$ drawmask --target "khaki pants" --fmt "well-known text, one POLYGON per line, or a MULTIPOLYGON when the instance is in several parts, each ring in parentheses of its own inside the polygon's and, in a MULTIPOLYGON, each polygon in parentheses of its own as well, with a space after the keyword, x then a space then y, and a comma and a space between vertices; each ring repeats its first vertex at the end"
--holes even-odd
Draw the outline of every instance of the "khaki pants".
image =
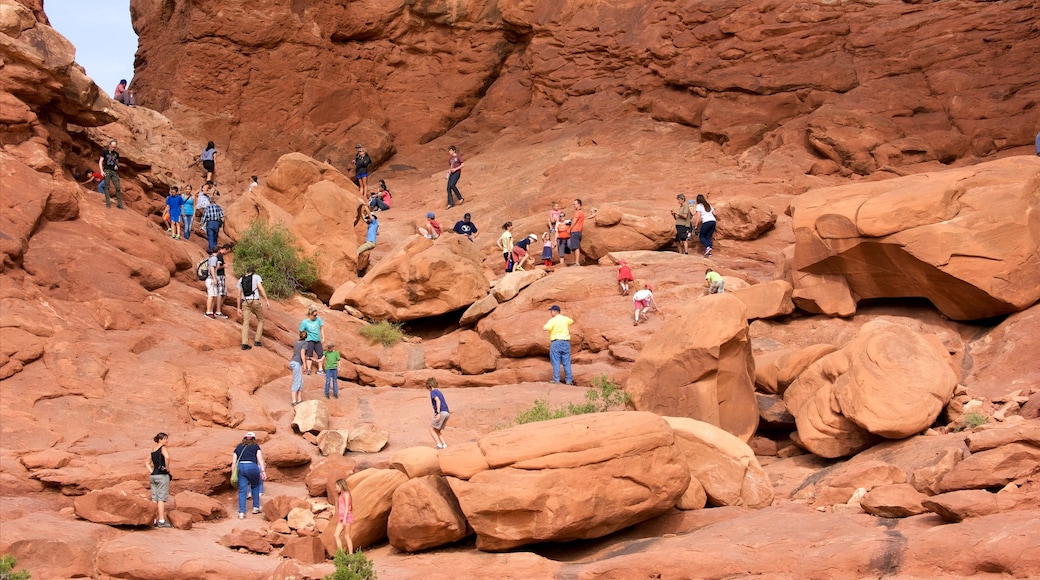
POLYGON ((241 344, 249 344, 248 339, 251 315, 257 317, 257 326, 255 336, 255 341, 259 342, 261 338, 264 324, 264 312, 259 300, 243 300, 242 313, 243 319, 242 323, 241 344))

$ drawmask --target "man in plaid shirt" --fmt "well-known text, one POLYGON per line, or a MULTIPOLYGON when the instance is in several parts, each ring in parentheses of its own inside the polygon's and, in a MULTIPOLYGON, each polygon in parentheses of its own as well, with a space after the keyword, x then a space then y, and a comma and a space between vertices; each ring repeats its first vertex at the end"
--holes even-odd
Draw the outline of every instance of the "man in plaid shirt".
POLYGON ((217 247, 218 235, 225 219, 225 215, 220 205, 215 201, 211 201, 211 203, 205 207, 201 220, 205 227, 207 236, 209 253, 214 253, 217 247))

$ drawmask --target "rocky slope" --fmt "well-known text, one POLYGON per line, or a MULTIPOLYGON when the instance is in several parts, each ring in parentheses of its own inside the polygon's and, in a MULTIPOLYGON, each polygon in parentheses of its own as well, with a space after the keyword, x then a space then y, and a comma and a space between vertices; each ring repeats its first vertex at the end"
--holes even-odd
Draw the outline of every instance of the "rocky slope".
POLYGON ((263 13, 244 3, 132 2, 142 41, 138 91, 167 114, 112 103, 74 65, 71 46, 46 25, 40 3, 0 0, 3 116, 0 307, 0 549, 43 578, 317 578, 325 573, 329 479, 349 477, 356 496, 357 536, 383 578, 487 575, 506 578, 734 577, 1028 577, 1040 574, 1036 551, 1040 399, 1036 268, 1040 158, 1022 156, 974 164, 1021 151, 1036 128, 1036 73, 1021 63, 1038 38, 1028 3, 983 3, 711 6, 680 14, 672 5, 541 4, 403 5, 295 3, 263 13), (198 144, 227 136, 223 180, 259 172, 265 186, 251 194, 224 187, 232 237, 258 215, 288 224, 308 250, 325 255, 319 293, 273 304, 260 350, 240 351, 237 323, 203 318, 204 292, 190 271, 204 254, 201 240, 172 241, 158 224, 165 187, 199 180, 186 167, 198 144), (542 231, 548 202, 578 197, 599 210, 587 232, 589 266, 503 275, 493 240, 498 223, 513 219, 518 234, 542 231), (340 156, 357 139, 387 160, 377 171, 395 191, 367 277, 355 272, 357 191, 336 168, 307 157, 340 156), (341 399, 323 402, 320 377, 306 377, 305 408, 292 412, 285 360, 303 308, 316 303, 344 355, 341 399), (580 402, 592 379, 603 374, 630 390, 638 411, 503 430, 531 401, 580 402), (668 252, 674 193, 708 191, 724 218, 712 260, 668 252), (263 517, 225 518, 237 508, 228 487, 229 451, 247 429, 258 432, 272 467, 263 517), (170 432, 176 531, 135 528, 151 516, 142 464, 152 435, 170 432), (72 182, 70 169, 94 164, 109 136, 120 140, 128 211, 106 210, 97 194, 72 182), (543 324, 554 302, 576 319, 572 340, 578 388, 549 385, 543 324), (655 290, 662 311, 633 328, 629 298, 618 296, 614 264, 623 257, 655 290), (453 407, 448 450, 426 448, 429 407, 422 383, 438 378, 453 407), (463 207, 443 212, 442 148, 453 140, 468 148, 463 207), (411 237, 430 208, 446 226, 471 210, 484 232, 475 244, 411 237), (369 345, 358 333, 364 313, 406 320, 416 338, 389 348, 369 345), (207 84, 159 74, 176 66, 230 76, 207 84), (728 296, 701 296, 708 265, 726 276, 728 296), (920 111, 892 104, 934 83, 920 111), (703 45, 727 57, 680 66, 703 45), (969 144, 951 157, 936 154, 938 142, 969 144), (792 97, 809 105, 797 115, 777 114, 792 97), (849 127, 883 123, 899 128, 881 135, 849 127), (926 141, 912 156, 894 134, 926 141), (931 42, 897 42, 896 31, 913 31, 931 42), (825 84, 852 70, 857 81, 848 87, 825 84), (323 114, 300 99, 330 96, 323 114), (343 117, 358 102, 369 122, 343 117), (962 31, 963 43, 939 42, 948 30, 962 31), (1008 44, 985 41, 997 26, 1008 44), (373 68, 386 59, 400 74, 373 68))

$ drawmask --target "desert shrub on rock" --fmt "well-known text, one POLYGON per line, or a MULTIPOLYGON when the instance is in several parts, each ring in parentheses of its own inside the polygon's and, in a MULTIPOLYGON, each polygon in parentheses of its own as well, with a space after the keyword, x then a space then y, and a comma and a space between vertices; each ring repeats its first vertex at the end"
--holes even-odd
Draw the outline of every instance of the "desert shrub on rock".
POLYGON ((609 411, 615 408, 624 408, 630 398, 628 394, 606 375, 599 375, 592 380, 592 389, 586 392, 586 401, 581 404, 569 403, 565 406, 551 407, 546 399, 537 399, 532 407, 519 413, 514 421, 515 424, 523 424, 562 418, 570 416, 609 411))
POLYGON ((302 256, 302 250, 298 247, 294 236, 284 225, 273 224, 260 220, 254 220, 240 238, 234 249, 234 268, 236 275, 243 276, 251 266, 263 280, 264 287, 271 298, 287 298, 298 290, 305 290, 318 280, 317 264, 312 258, 302 256))
POLYGON ((322 580, 376 580, 377 576, 371 560, 366 557, 360 550, 349 554, 342 549, 337 551, 334 560, 336 571, 331 575, 325 576, 322 580))

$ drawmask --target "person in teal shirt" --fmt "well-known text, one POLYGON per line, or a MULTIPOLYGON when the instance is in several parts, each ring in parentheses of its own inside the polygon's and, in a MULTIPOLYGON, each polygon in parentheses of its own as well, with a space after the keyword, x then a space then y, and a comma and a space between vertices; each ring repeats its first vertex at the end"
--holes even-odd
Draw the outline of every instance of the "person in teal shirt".
POLYGON ((321 318, 317 316, 317 308, 312 306, 307 309, 307 314, 305 319, 300 324, 299 331, 307 333, 306 339, 305 362, 306 372, 308 375, 312 374, 312 363, 316 364, 319 372, 322 372, 322 361, 324 356, 322 345, 325 341, 324 330, 324 324, 321 318))
POLYGON ((327 349, 324 354, 324 362, 326 377, 324 392, 326 400, 330 398, 330 382, 331 384, 333 397, 338 399, 338 364, 340 360, 340 353, 336 349, 335 344, 330 341, 327 345, 327 349))

